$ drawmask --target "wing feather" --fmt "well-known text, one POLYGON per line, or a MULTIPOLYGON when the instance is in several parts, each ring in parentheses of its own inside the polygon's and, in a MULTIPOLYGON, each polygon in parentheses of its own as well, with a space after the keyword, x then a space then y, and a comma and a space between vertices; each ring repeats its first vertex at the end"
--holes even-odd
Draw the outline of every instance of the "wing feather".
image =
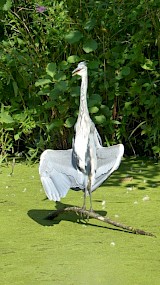
POLYGON ((111 174, 114 171, 118 168, 122 158, 124 151, 124 147, 122 144, 118 144, 110 147, 101 147, 98 149, 97 150, 97 169, 95 178, 95 182, 92 188, 92 192, 93 191, 103 183, 111 174))
POLYGON ((84 180, 84 176, 81 172, 76 170, 73 165, 72 162, 72 149, 68 149, 70 150, 47 150, 42 153, 40 160, 39 172, 41 179, 41 181, 47 196, 50 200, 59 201, 60 201, 61 198, 65 197, 68 192, 70 188, 78 188, 83 189, 84 180))

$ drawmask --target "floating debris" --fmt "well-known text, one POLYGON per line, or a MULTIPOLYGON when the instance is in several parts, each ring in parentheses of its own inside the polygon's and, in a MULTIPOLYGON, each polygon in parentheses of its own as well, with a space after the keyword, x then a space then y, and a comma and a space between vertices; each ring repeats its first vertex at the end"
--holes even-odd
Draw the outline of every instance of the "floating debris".
POLYGON ((115 242, 111 242, 110 245, 110 246, 114 247, 115 246, 115 242))
POLYGON ((134 178, 130 176, 126 176, 126 177, 119 180, 122 182, 126 182, 134 180, 132 179, 134 178))
POLYGON ((138 201, 136 201, 132 204, 136 204, 134 205, 138 204, 138 201))

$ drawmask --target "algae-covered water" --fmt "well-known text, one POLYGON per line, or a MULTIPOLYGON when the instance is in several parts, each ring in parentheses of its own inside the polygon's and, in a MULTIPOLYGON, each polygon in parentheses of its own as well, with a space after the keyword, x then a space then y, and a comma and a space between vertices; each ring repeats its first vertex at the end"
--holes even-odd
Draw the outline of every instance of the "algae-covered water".
MULTIPOLYGON (((16 163, 13 175, 10 175, 11 165, 7 166, 3 165, 0 169, 0 209, 1 213, 0 246, 1 256, 0 260, 1 284, 6 285, 10 284, 41 285, 110 285, 160 285, 160 169, 158 164, 152 161, 128 159, 123 161, 119 169, 98 189, 93 194, 93 206, 95 210, 104 215, 105 213, 114 220, 152 232, 157 238, 131 234, 95 220, 91 219, 87 223, 83 221, 74 213, 66 213, 58 217, 53 221, 45 220, 45 218, 52 210, 62 206, 62 203, 55 203, 47 200, 40 182, 38 172, 38 165, 28 166, 23 163, 16 163)), ((70 205, 81 206, 83 201, 83 192, 75 192, 71 190, 61 202, 70 205)))

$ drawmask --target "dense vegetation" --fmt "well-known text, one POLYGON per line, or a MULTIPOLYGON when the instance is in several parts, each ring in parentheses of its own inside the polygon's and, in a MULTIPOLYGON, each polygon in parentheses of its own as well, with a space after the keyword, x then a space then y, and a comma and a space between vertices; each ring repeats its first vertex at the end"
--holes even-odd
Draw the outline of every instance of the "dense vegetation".
POLYGON ((73 134, 73 129, 77 116, 79 104, 79 90, 80 80, 71 77, 71 73, 79 61, 84 60, 88 61, 89 75, 89 94, 88 103, 91 116, 97 127, 103 139, 104 145, 114 144, 122 141, 125 146, 126 154, 134 154, 154 156, 159 156, 160 150, 160 74, 159 70, 160 64, 160 0, 137 0, 129 2, 125 0, 96 1, 92 0, 85 0, 76 1, 70 0, 56 1, 46 0, 42 1, 36 0, 1 0, 0 9, 0 97, 1 104, 0 115, 0 141, 1 159, 12 153, 16 154, 22 153, 28 158, 32 159, 36 157, 46 148, 70 148, 73 134))

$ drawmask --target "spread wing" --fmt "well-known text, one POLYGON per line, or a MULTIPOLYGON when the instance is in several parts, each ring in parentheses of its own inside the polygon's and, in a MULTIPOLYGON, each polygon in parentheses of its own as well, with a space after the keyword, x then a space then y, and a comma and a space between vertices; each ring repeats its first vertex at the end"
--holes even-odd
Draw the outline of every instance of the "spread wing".
POLYGON ((83 189, 84 187, 84 175, 79 170, 75 169, 72 163, 72 149, 68 149, 70 150, 45 150, 42 154, 40 160, 39 172, 42 184, 44 188, 45 192, 47 196, 50 200, 59 201, 63 197, 65 197, 70 188, 75 188, 83 189))
POLYGON ((92 192, 93 191, 101 185, 111 174, 114 171, 118 168, 121 161, 124 151, 124 147, 122 144, 118 144, 110 147, 101 147, 97 149, 97 169, 95 177, 95 182, 92 188, 92 192))
MULTIPOLYGON (((72 149, 67 150, 47 150, 42 153, 40 160, 39 172, 44 189, 47 196, 50 200, 58 201, 62 198, 66 196, 70 188, 79 189, 84 189, 85 185, 85 177, 83 173, 74 167, 72 162, 73 158, 72 149)), ((97 169, 95 177, 95 182, 92 187, 92 191, 99 187, 111 174, 111 173, 117 169, 119 165, 124 152, 124 148, 122 144, 109 147, 101 147, 97 149, 97 169)))

